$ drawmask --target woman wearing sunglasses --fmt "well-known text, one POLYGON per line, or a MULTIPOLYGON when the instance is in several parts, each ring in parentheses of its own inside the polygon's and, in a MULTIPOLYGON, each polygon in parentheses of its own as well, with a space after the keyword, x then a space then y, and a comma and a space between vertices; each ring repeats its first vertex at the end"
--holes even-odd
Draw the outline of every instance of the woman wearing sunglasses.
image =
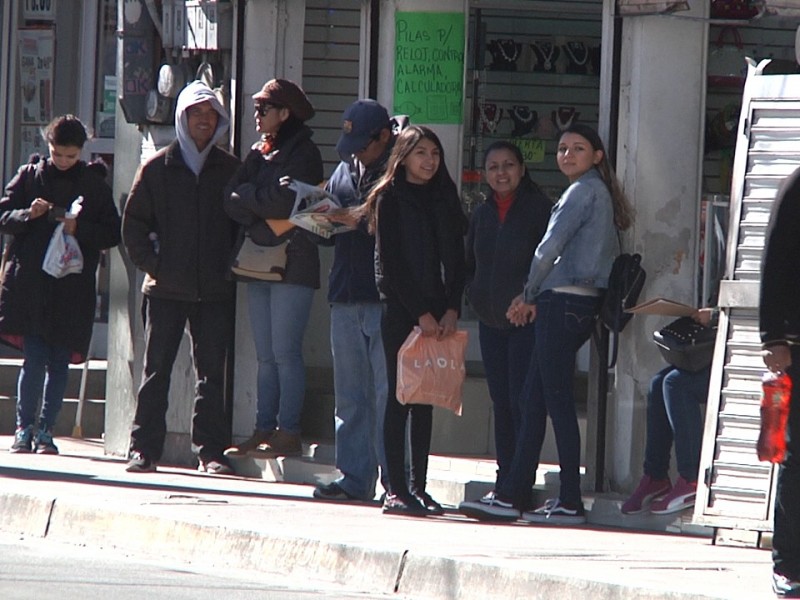
POLYGON ((302 89, 293 82, 283 79, 272 79, 253 97, 255 126, 262 137, 253 147, 226 189, 225 206, 229 216, 241 224, 240 239, 246 234, 258 245, 273 246, 288 241, 285 273, 280 281, 248 281, 246 286, 249 312, 257 358, 257 399, 255 428, 251 438, 224 451, 227 456, 251 455, 260 459, 301 454, 300 419, 305 391, 305 370, 302 354, 302 343, 310 312, 314 290, 320 287, 320 267, 318 249, 309 232, 295 227, 288 220, 295 202, 295 193, 280 182, 285 177, 315 185, 323 180, 322 156, 312 138, 313 132, 305 123, 315 111, 302 89))

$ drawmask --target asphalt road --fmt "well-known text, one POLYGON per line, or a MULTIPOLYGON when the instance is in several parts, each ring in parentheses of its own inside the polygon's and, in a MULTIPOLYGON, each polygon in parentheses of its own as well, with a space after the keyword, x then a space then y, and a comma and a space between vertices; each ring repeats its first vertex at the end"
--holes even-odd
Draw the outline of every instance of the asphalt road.
POLYGON ((257 573, 229 571, 222 573, 204 572, 185 564, 168 564, 125 555, 121 552, 55 543, 41 539, 0 534, 0 597, 4 600, 28 600, 32 598, 68 600, 167 600, 246 600, 261 599, 306 600, 334 599, 341 600, 375 600, 396 599, 402 596, 373 593, 358 593, 331 586, 324 582, 280 580, 257 573))

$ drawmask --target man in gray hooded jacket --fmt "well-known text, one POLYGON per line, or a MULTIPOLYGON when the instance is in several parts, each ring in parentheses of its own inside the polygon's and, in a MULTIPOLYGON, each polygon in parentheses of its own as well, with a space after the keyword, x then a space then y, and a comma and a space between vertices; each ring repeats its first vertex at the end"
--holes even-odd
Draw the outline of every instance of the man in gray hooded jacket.
POLYGON ((239 160, 215 145, 226 135, 229 118, 213 91, 201 81, 195 81, 186 86, 177 98, 175 120, 177 139, 151 157, 137 172, 124 210, 122 228, 123 242, 132 262, 144 272, 142 313, 145 321, 145 351, 143 372, 131 436, 129 472, 153 472, 163 452, 171 373, 187 320, 191 338, 196 379, 191 438, 202 471, 227 475, 234 472, 222 452, 230 443, 230 433, 224 408, 224 390, 226 355, 232 339, 234 319, 234 282, 227 277, 230 257, 235 237, 235 224, 223 211, 223 189, 239 165, 239 160))

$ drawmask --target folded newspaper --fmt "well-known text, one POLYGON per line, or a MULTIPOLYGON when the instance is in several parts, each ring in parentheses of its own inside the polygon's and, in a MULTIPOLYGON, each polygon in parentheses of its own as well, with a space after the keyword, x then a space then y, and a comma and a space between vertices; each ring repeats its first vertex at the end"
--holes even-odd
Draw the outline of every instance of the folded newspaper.
POLYGON ((310 185, 294 179, 288 186, 296 192, 295 204, 289 220, 294 224, 326 239, 335 234, 351 230, 352 228, 345 224, 330 222, 325 214, 341 208, 339 201, 334 195, 319 187, 310 185))

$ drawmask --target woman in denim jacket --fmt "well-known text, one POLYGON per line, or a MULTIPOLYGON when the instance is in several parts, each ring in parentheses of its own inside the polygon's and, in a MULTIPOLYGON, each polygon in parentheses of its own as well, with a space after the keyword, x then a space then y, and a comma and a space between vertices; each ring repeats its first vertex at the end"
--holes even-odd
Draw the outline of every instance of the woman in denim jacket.
POLYGON ((613 261, 618 252, 618 230, 628 229, 632 222, 632 211, 610 166, 602 142, 594 129, 582 124, 574 124, 561 134, 557 151, 557 163, 571 183, 553 209, 545 235, 535 251, 523 294, 514 299, 507 313, 509 320, 518 327, 534 321, 536 341, 521 402, 522 420, 513 460, 508 476, 491 497, 460 505, 463 513, 477 518, 492 520, 515 520, 521 517, 528 522, 583 524, 585 518, 580 489, 580 436, 573 395, 576 354, 589 337, 594 326, 613 261), (552 421, 559 455, 561 488, 559 498, 546 501, 542 507, 531 510, 531 491, 545 435, 548 414, 552 421))

